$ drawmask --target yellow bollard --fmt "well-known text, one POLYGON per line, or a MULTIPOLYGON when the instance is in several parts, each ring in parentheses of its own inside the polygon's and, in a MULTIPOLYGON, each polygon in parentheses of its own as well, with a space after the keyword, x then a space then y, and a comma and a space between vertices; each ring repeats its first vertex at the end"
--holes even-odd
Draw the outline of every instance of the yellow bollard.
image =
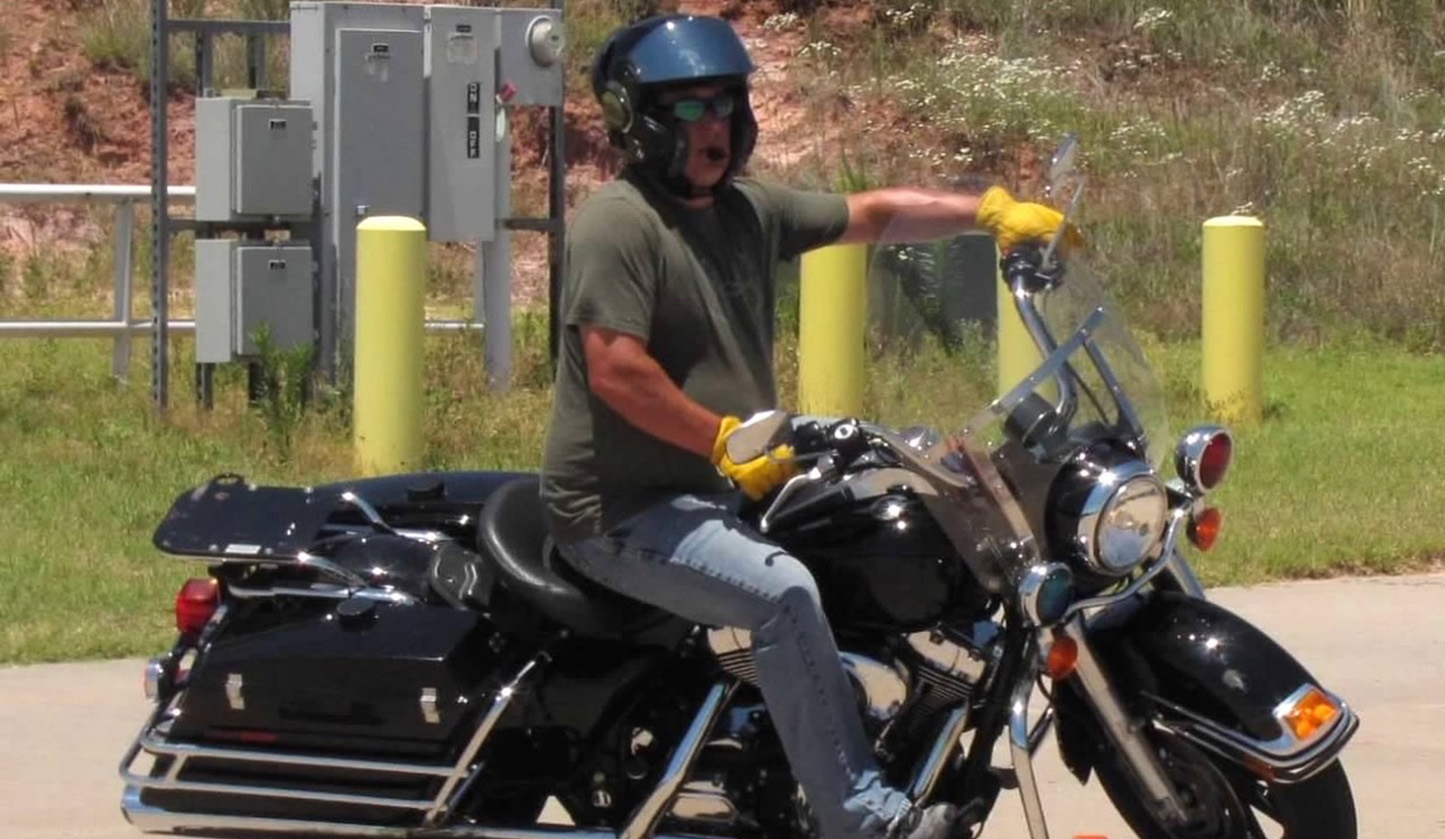
POLYGON ((860 244, 829 246, 805 253, 801 260, 799 348, 799 408, 803 413, 825 416, 856 416, 862 412, 865 355, 867 246, 860 244))
POLYGON ((412 218, 380 216, 366 219, 357 226, 357 273, 355 299, 354 372, 354 445, 357 468, 366 476, 419 469, 423 452, 422 427, 423 390, 422 366, 427 233, 424 224, 412 218))
POLYGON ((1202 269, 1202 342, 1204 395, 1209 412, 1220 422, 1251 422, 1259 420, 1262 412, 1262 358, 1264 339, 1265 283, 1264 256, 1265 229, 1261 220, 1243 215, 1212 218, 1203 224, 1202 269))

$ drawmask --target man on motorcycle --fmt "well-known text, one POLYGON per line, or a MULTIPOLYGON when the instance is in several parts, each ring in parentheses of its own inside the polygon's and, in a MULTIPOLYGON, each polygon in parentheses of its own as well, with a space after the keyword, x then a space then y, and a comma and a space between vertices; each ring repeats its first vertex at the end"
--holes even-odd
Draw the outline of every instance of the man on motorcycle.
POLYGON ((916 810, 880 777, 816 587, 808 568, 745 524, 732 485, 757 500, 789 478, 794 467, 771 456, 735 463, 726 455, 726 441, 748 415, 777 403, 772 361, 775 265, 830 243, 878 241, 885 229, 923 240, 983 227, 1006 249, 1017 242, 1051 237, 1061 214, 1043 205, 1017 202, 999 186, 979 195, 895 187, 844 195, 803 192, 740 176, 758 133, 748 96, 753 63, 728 22, 717 18, 672 14, 620 28, 603 44, 592 68, 592 82, 613 145, 623 149, 628 164, 620 176, 586 201, 570 227, 562 312, 564 327, 541 488, 552 532, 567 562, 597 583, 704 625, 743 627, 752 633, 759 683, 787 756, 827 839, 943 839, 953 820, 948 804, 916 810))

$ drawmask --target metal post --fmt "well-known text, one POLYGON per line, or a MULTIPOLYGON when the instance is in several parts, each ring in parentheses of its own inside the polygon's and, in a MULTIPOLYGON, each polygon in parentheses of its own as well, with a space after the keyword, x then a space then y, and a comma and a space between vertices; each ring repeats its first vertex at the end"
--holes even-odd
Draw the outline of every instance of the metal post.
POLYGON ((152 368, 152 395, 156 408, 163 410, 167 408, 169 402, 168 297, 169 222, 167 161, 168 157, 167 95, 168 81, 168 49, 167 0, 152 0, 150 99, 152 126, 151 182, 152 188, 152 317, 151 340, 152 368))
POLYGON ((825 247, 804 253, 801 261, 798 360, 799 364, 798 383, 800 410, 805 413, 826 416, 854 416, 862 411, 864 394, 865 336, 867 306, 866 277, 868 259, 867 248, 862 244, 846 244, 825 247))
MULTIPOLYGON (((114 300, 114 317, 117 322, 129 323, 132 313, 133 289, 133 251, 134 203, 129 200, 118 202, 114 234, 114 269, 115 277, 114 300)), ((116 336, 113 351, 113 375, 118 379, 124 381, 128 380, 131 356, 131 337, 129 333, 116 336)))
POLYGON ((250 88, 258 91, 264 88, 267 80, 267 43, 264 36, 249 32, 246 36, 247 64, 247 81, 250 88))
POLYGON ((196 395, 204 410, 211 411, 214 407, 214 372, 215 364, 209 363, 195 364, 195 379, 196 395))
POLYGON ((197 76, 196 81, 196 96, 201 97, 208 95, 208 91, 213 88, 214 62, 212 32, 208 29, 202 28, 195 31, 195 64, 197 76))
POLYGON ((1229 423, 1250 423, 1259 421, 1263 412, 1262 356, 1264 344, 1265 280, 1265 227, 1259 219, 1246 216, 1228 216, 1209 219, 1202 227, 1202 321, 1203 385, 1207 408, 1217 420, 1229 423))
POLYGON ((477 250, 482 286, 481 292, 485 366, 488 384, 492 389, 507 390, 512 379, 512 330, 510 306, 511 290, 511 232, 506 223, 511 213, 511 142, 510 125, 504 121, 505 107, 499 102, 498 107, 500 132, 496 144, 495 167, 495 201, 497 225, 496 236, 491 242, 481 242, 477 250))
POLYGON ((415 219, 393 216, 373 216, 358 224, 353 341, 353 435, 357 467, 365 475, 398 473, 420 469, 424 450, 423 427, 423 361, 424 301, 427 258, 427 231, 423 224, 415 219))
MULTIPOLYGON (((551 153, 549 179, 549 213, 551 224, 549 231, 549 359, 555 369, 560 337, 560 296, 565 267, 566 161, 565 150, 565 106, 560 104, 550 108, 550 137, 551 153)), ((553 7, 565 16, 565 0, 554 0, 553 7)))

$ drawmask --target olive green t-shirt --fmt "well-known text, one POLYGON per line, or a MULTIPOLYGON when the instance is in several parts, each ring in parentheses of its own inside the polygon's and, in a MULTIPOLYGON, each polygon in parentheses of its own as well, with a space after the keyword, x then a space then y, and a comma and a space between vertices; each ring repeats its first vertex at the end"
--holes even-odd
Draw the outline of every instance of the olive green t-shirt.
POLYGON ((685 395, 719 414, 743 416, 777 406, 772 361, 777 263, 836 240, 846 228, 849 213, 842 195, 803 192, 754 180, 739 179, 706 209, 685 208, 630 171, 586 200, 568 231, 566 274, 560 303, 562 325, 554 399, 544 456, 542 491, 553 533, 564 542, 600 534, 670 493, 727 491, 729 484, 708 460, 633 427, 589 390, 579 327, 600 327, 636 336, 685 395))

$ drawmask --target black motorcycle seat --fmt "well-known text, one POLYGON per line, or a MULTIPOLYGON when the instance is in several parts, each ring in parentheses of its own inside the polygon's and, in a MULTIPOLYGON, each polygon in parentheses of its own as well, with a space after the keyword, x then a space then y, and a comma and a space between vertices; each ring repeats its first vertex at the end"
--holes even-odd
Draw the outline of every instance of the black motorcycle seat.
POLYGON ((537 478, 529 477, 503 484, 487 498, 478 522, 478 543, 485 557, 494 565, 503 588, 548 618, 586 637, 623 638, 671 619, 667 613, 604 588, 575 571, 557 551, 545 525, 537 478))

